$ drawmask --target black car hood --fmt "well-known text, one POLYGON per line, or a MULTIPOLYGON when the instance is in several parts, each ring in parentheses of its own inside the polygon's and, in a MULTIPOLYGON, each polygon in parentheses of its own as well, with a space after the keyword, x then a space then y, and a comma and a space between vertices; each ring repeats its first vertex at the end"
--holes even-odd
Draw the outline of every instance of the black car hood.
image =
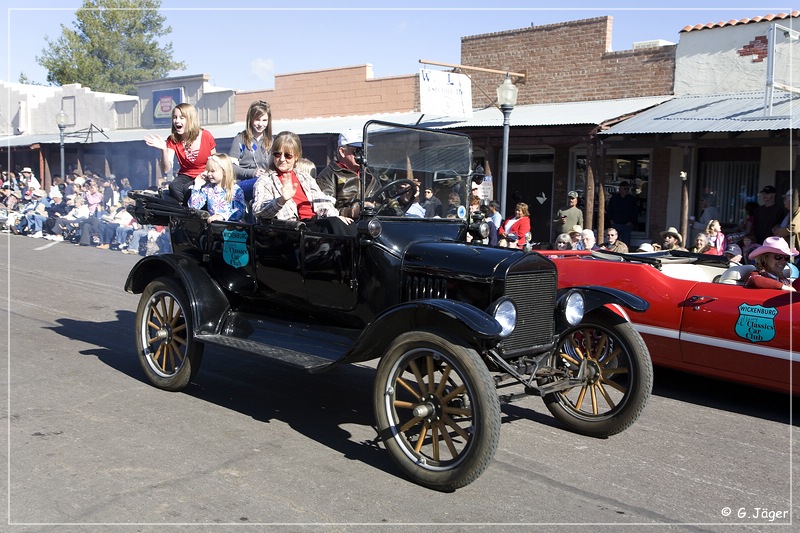
POLYGON ((461 243, 435 241, 437 242, 418 242, 409 245, 404 254, 402 267, 405 272, 452 277, 470 276, 476 278, 484 278, 503 274, 514 266, 515 271, 524 265, 536 269, 554 269, 552 262, 539 255, 511 249, 461 243))

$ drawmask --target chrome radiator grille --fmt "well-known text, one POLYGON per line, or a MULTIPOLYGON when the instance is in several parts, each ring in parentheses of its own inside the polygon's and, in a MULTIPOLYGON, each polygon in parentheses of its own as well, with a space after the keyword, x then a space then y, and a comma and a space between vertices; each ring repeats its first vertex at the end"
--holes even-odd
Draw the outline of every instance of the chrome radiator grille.
POLYGON ((505 294, 513 299, 517 307, 518 316, 516 329, 509 338, 503 342, 503 350, 505 354, 535 346, 551 345, 553 339, 554 331, 554 315, 557 284, 557 276, 555 270, 507 275, 505 294))

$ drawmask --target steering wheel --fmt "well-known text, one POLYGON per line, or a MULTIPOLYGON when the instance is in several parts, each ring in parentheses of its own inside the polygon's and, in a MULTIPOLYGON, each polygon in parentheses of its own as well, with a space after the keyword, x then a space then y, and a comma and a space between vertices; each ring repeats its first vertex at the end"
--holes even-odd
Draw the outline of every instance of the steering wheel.
MULTIPOLYGON (((377 204, 381 204, 386 203, 392 199, 396 199, 408 192, 408 189, 404 189, 399 191, 394 194, 386 194, 388 191, 401 185, 409 185, 412 187, 416 187, 417 183, 409 179, 401 179, 387 183, 370 196, 365 199, 365 201, 374 202, 377 204)), ((380 211, 377 206, 376 204, 376 211, 380 211)))

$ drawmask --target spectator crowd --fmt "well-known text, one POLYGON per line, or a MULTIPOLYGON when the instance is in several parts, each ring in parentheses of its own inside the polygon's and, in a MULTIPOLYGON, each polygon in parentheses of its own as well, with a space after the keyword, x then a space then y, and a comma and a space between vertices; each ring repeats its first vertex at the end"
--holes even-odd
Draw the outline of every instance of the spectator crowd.
MULTIPOLYGON (((179 204, 209 211, 209 220, 241 220, 250 205, 254 215, 312 221, 328 232, 349 234, 363 207, 358 196, 364 181, 367 197, 381 186, 380 180, 360 168, 360 155, 363 145, 360 130, 341 131, 334 160, 317 175, 315 163, 303 158, 299 136, 285 131, 273 137, 270 104, 260 99, 251 104, 246 117, 245 130, 236 135, 227 153, 217 153, 214 135, 200 126, 196 109, 189 103, 178 104, 172 111, 172 133, 165 140, 154 134, 147 135, 144 142, 160 151, 162 174, 176 176, 167 182, 161 179, 155 188, 179 204), (174 159, 179 167, 173 171, 174 159)), ((130 180, 87 170, 54 177, 48 192, 29 167, 25 167, 18 173, 3 170, 0 179, 0 228, 3 232, 143 255, 170 252, 170 239, 165 227, 139 225, 129 211, 130 180)), ((539 243, 541 247, 562 250, 605 250, 618 253, 682 250, 703 254, 724 255, 736 263, 750 264, 752 254, 767 237, 781 237, 793 249, 800 248, 800 205, 797 188, 785 192, 782 203, 776 200, 777 189, 769 184, 760 191, 761 203, 749 203, 734 240, 723 233, 713 193, 701 197, 699 218, 690 217, 690 242, 673 226, 659 233, 662 240, 631 246, 632 228, 638 216, 636 201, 624 180, 610 199, 607 210, 608 222, 602 239, 584 226, 584 215, 579 206, 580 195, 576 190, 567 193, 567 205, 556 212, 552 225, 556 236, 553 243, 539 243)), ((513 215, 505 219, 497 201, 482 202, 478 185, 474 183, 465 207, 456 191, 436 191, 417 183, 390 206, 394 214, 423 217, 481 217, 490 224, 489 245, 523 249, 530 239, 531 221, 527 203, 517 202, 513 215)))

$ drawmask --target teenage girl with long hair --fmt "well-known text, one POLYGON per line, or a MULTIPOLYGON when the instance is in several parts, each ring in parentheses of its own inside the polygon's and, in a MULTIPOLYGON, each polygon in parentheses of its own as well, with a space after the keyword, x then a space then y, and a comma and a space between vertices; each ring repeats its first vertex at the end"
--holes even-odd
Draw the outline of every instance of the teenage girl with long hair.
POLYGON ((173 159, 177 157, 180 169, 179 174, 169 183, 169 190, 172 197, 182 204, 188 202, 189 191, 196 177, 205 171, 207 161, 210 156, 216 153, 216 143, 212 134, 206 130, 200 127, 197 110, 193 105, 186 103, 180 103, 172 111, 172 129, 171 134, 166 140, 155 134, 149 134, 144 137, 146 144, 162 151, 161 166, 163 174, 170 174, 173 164, 173 159))

